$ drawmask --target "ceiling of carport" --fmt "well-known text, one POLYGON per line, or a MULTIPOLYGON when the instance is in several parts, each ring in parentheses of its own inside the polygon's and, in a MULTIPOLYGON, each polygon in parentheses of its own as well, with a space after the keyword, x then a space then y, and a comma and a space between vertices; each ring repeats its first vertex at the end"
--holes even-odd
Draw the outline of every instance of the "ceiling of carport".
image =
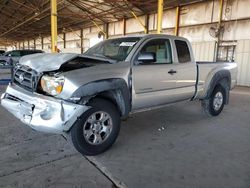
MULTIPOLYGON (((58 8, 58 28, 59 32, 66 31, 70 31, 81 28, 85 28, 93 25, 93 20, 98 24, 106 23, 120 20, 124 18, 128 18, 133 17, 131 10, 137 15, 149 14, 157 11, 157 0, 57 0, 58 8)), ((13 42, 14 41, 19 41, 36 38, 39 36, 46 36, 50 35, 50 0, 1 0, 0 3, 0 44, 13 42)), ((207 0, 164 0, 164 8, 168 8, 177 6, 207 0)))

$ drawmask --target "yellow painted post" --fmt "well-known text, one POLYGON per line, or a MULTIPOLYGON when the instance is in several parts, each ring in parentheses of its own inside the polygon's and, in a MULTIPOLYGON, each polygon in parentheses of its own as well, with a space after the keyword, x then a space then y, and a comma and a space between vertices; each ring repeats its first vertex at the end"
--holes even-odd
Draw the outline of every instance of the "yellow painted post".
POLYGON ((162 24, 163 10, 163 0, 158 0, 158 7, 157 22, 157 33, 160 34, 162 30, 162 24))
POLYGON ((223 12, 224 0, 220 0, 220 6, 219 19, 219 27, 221 25, 223 12))
MULTIPOLYGON (((224 0, 220 0, 220 6, 219 17, 218 26, 220 32, 221 29, 223 16, 223 12, 224 0)), ((221 33, 219 33, 217 37, 216 52, 215 57, 216 57, 215 61, 216 61, 218 60, 219 48, 221 41, 221 33)))
POLYGON ((179 34, 179 28, 180 14, 180 8, 178 5, 176 8, 176 16, 175 29, 175 36, 178 36, 179 34))
POLYGON ((52 53, 56 53, 57 51, 57 0, 51 0, 51 51, 52 53))

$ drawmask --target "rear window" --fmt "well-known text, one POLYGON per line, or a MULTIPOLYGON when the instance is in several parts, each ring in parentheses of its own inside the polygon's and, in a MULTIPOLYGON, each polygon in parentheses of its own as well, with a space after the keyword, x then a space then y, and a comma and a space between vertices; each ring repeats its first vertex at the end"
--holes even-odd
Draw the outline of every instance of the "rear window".
POLYGON ((187 43, 184 41, 179 40, 175 40, 175 42, 177 53, 178 59, 180 64, 181 63, 186 63, 191 61, 191 58, 189 49, 187 43))

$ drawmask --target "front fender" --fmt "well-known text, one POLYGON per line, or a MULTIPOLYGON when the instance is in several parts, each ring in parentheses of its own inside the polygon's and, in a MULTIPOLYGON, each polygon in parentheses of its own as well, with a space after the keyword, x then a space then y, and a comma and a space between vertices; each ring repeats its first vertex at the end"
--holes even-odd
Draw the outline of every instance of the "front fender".
POLYGON ((113 79, 107 79, 95 81, 86 84, 81 86, 72 94, 71 98, 81 98, 90 97, 90 98, 99 94, 109 91, 115 101, 116 105, 118 106, 122 116, 127 116, 130 110, 131 106, 131 98, 128 86, 125 80, 120 78, 115 78, 113 79))

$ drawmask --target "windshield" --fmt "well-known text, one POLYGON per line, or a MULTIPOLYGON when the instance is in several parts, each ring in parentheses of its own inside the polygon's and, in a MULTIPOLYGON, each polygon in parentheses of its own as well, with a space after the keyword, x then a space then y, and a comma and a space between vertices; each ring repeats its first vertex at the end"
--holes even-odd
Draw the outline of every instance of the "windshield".
POLYGON ((125 37, 127 38, 112 39, 104 41, 94 46, 84 53, 84 55, 98 57, 110 59, 117 61, 124 61, 131 51, 135 45, 141 38, 137 37, 125 37))
POLYGON ((11 52, 6 52, 2 55, 4 56, 8 56, 11 52))

